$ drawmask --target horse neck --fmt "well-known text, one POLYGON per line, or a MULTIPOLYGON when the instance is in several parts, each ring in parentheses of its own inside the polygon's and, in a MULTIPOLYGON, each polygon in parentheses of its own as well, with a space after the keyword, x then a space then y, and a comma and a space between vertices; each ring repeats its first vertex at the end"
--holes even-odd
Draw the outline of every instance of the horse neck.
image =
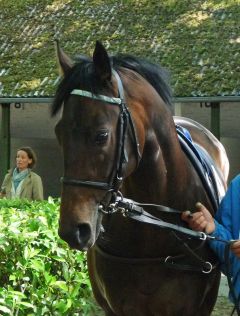
POLYGON ((145 202, 158 203, 174 206, 182 199, 183 194, 186 195, 186 193, 192 194, 189 190, 194 190, 196 179, 195 180, 196 175, 186 156, 181 149, 178 139, 174 122, 171 114, 166 111, 159 115, 159 119, 154 121, 152 130, 145 134, 150 135, 146 138, 141 161, 138 168, 126 182, 125 190, 126 194, 139 201, 145 202))
MULTIPOLYGON (((160 204, 172 207, 179 210, 190 209, 181 202, 185 200, 186 194, 186 190, 191 191, 187 187, 191 179, 187 179, 184 173, 189 174, 187 161, 183 155, 177 139, 174 124, 171 130, 159 139, 158 133, 151 132, 151 137, 146 141, 141 161, 136 171, 125 180, 123 190, 123 195, 136 201, 142 203, 160 204)), ((125 257, 147 258, 152 256, 161 257, 180 254, 176 246, 176 238, 160 228, 158 229, 149 224, 141 224, 130 220, 126 222, 125 218, 118 214, 118 216, 106 219, 105 234, 103 241, 104 248, 111 253, 125 257)), ((175 214, 159 214, 158 210, 151 207, 143 207, 146 211, 166 222, 172 222, 181 225, 180 216, 175 214)))
MULTIPOLYGON (((158 119, 152 122, 151 129, 144 133, 146 136, 142 154, 142 158, 138 167, 132 174, 125 179, 123 189, 123 195, 136 201, 144 203, 162 204, 179 210, 192 209, 198 199, 198 194, 203 194, 197 177, 188 160, 182 151, 179 143, 173 119, 170 113, 160 113, 158 119)), ((110 252, 120 256, 133 257, 149 257, 154 253, 156 257, 171 255, 177 255, 179 251, 176 247, 176 241, 175 237, 164 231, 147 224, 141 225, 137 222, 131 220, 127 221, 119 213, 116 217, 106 218, 105 236, 102 240, 105 248, 110 252)), ((151 207, 146 207, 145 210, 154 215, 168 222, 173 222, 180 225, 181 221, 180 216, 173 214, 161 214, 155 209, 151 207)))
MULTIPOLYGON (((176 129, 172 114, 167 106, 152 87, 140 79, 134 90, 126 90, 126 101, 131 111, 142 151, 142 157, 138 167, 125 181, 123 189, 124 193, 129 197, 139 201, 165 204, 173 207, 178 205, 179 201, 185 200, 181 198, 187 194, 192 195, 195 193, 198 198, 199 179, 181 148, 176 131, 176 129)), ((132 86, 131 79, 130 79, 123 76, 126 88, 132 86)), ((185 204, 181 204, 182 208, 189 207, 185 204)), ((189 198, 190 202, 194 198, 189 198)))

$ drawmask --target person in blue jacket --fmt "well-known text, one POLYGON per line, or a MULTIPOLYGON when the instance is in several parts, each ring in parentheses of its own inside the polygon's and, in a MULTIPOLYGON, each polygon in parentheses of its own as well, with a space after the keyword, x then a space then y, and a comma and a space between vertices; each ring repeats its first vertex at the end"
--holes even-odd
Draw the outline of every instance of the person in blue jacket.
MULTIPOLYGON (((231 244, 231 250, 229 259, 230 263, 226 262, 224 255, 226 243, 218 241, 210 241, 209 243, 210 247, 214 250, 217 255, 221 265, 221 270, 225 275, 227 272, 227 264, 230 268, 230 276, 235 294, 239 303, 240 297, 240 174, 232 180, 224 197, 221 202, 214 219, 205 206, 198 202, 196 205, 196 212, 190 214, 189 210, 182 213, 182 219, 188 223, 191 229, 198 231, 202 231, 215 237, 229 241, 233 241, 231 244)), ((230 300, 234 302, 231 291, 229 295, 230 300)))

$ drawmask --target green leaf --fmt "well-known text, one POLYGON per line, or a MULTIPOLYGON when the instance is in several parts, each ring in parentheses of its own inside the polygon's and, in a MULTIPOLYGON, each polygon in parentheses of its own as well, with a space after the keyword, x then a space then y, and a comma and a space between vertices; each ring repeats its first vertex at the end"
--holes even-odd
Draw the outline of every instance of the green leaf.
POLYGON ((37 271, 44 271, 44 263, 41 261, 36 259, 32 259, 30 263, 31 268, 32 268, 37 271))
POLYGON ((52 275, 45 271, 43 274, 47 284, 56 282, 56 277, 52 275))
POLYGON ((65 300, 61 300, 61 301, 56 303, 55 308, 61 313, 65 313, 70 307, 67 305, 65 300))
POLYGON ((29 259, 37 255, 41 250, 40 249, 36 249, 27 247, 24 249, 24 254, 23 254, 25 259, 29 259))
POLYGON ((22 305, 33 309, 36 307, 32 304, 24 301, 19 302, 19 305, 22 305))
POLYGON ((5 306, 0 305, 0 311, 5 312, 3 313, 11 314, 11 310, 5 306))
POLYGON ((66 292, 68 292, 68 286, 67 286, 65 281, 54 281, 56 282, 51 282, 50 284, 51 286, 59 288, 66 292))

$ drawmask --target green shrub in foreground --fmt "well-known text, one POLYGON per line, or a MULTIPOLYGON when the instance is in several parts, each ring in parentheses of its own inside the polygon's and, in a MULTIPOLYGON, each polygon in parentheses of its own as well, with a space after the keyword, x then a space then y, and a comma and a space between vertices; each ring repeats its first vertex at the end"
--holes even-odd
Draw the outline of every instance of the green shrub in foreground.
POLYGON ((89 281, 86 264, 86 258, 83 253, 70 250, 66 244, 60 240, 57 233, 58 225, 58 214, 59 202, 49 198, 49 201, 37 202, 32 202, 20 200, 8 200, 4 199, 0 200, 0 315, 26 316, 35 315, 39 316, 46 315, 98 315, 92 296, 91 287, 89 281))

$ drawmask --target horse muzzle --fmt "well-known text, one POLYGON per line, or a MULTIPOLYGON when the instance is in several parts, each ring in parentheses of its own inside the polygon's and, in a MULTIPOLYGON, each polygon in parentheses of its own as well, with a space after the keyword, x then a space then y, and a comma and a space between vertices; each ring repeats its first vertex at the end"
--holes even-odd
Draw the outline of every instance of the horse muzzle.
POLYGON ((94 244, 95 240, 95 233, 92 232, 92 228, 90 224, 88 223, 82 223, 75 226, 76 227, 71 227, 67 228, 67 229, 60 224, 58 233, 61 239, 62 239, 67 242, 70 248, 82 251, 86 251, 94 244))

